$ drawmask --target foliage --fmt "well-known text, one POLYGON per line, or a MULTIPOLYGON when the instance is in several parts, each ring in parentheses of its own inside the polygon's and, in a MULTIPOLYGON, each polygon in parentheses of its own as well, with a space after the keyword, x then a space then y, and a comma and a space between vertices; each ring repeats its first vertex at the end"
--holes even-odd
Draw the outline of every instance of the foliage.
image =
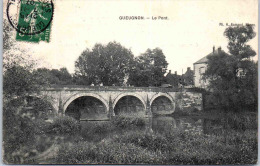
POLYGON ((45 84, 44 80, 40 79, 39 79, 38 75, 33 74, 32 72, 24 67, 15 65, 11 67, 6 70, 3 76, 3 91, 4 97, 5 99, 15 97, 28 95, 32 93, 38 92, 40 88, 40 85, 44 85, 45 84))
MULTIPOLYGON (((46 143, 43 139, 42 143, 45 143, 45 146, 41 146, 41 148, 36 144, 32 143, 37 141, 40 137, 43 138, 43 133, 37 124, 38 120, 44 120, 42 119, 34 119, 31 117, 27 116, 27 111, 26 97, 38 92, 43 85, 45 85, 45 80, 40 78, 40 77, 32 72, 35 62, 29 55, 27 55, 25 50, 18 45, 17 45, 13 38, 14 32, 13 28, 11 28, 9 23, 4 19, 3 32, 3 38, 4 42, 3 49, 3 143, 3 151, 4 161, 6 164, 19 163, 26 163, 29 158, 36 155, 39 150, 44 150, 48 147, 49 143, 46 143)), ((32 107, 37 110, 33 110, 33 112, 43 112, 48 111, 45 103, 38 103, 33 103, 32 107)))
POLYGON ((40 119, 45 120, 51 118, 55 115, 56 115, 56 112, 53 107, 49 101, 50 99, 47 97, 39 98, 31 96, 26 96, 25 98, 25 102, 26 102, 24 106, 20 112, 19 113, 20 115, 24 114, 28 117, 32 118, 33 119, 40 119))
POLYGON ((116 116, 118 117, 114 117, 112 120, 112 124, 116 125, 115 126, 115 127, 124 128, 139 127, 143 127, 145 126, 145 122, 144 119, 140 118, 126 117, 120 116, 116 116))
POLYGON ((3 139, 5 143, 4 146, 6 148, 4 152, 9 153, 19 149, 22 144, 33 139, 34 135, 35 129, 33 126, 32 122, 30 119, 26 118, 25 119, 20 116, 16 116, 17 109, 22 109, 18 107, 14 107, 5 105, 3 108, 3 127, 4 137, 3 139))
POLYGON ((48 84, 65 85, 73 84, 73 79, 71 75, 68 71, 67 68, 63 67, 65 68, 56 69, 52 69, 52 70, 45 68, 39 68, 34 71, 34 74, 41 76, 42 79, 43 77, 48 84))
POLYGON ((209 87, 213 93, 215 100, 218 104, 228 108, 229 109, 231 108, 236 110, 240 107, 241 108, 250 105, 252 105, 256 107, 257 103, 257 63, 256 63, 248 58, 255 55, 255 53, 247 43, 251 39, 255 36, 252 26, 246 25, 247 26, 235 27, 230 27, 226 29, 224 34, 229 40, 228 48, 231 55, 227 55, 225 52, 220 52, 219 55, 214 55, 208 56, 208 67, 205 74, 205 78, 209 79, 210 83, 209 87))
POLYGON ((39 118, 33 120, 32 118, 27 116, 22 112, 26 105, 24 103, 24 98, 20 97, 20 98, 8 102, 4 102, 3 111, 3 139, 4 161, 9 164, 13 163, 17 164, 18 163, 23 164, 21 163, 26 163, 29 158, 36 155, 39 152, 46 150, 50 146, 51 140, 46 138, 45 131, 47 127, 46 123, 43 119, 39 118))
POLYGON ((132 54, 131 50, 127 49, 120 44, 116 42, 109 42, 107 45, 97 44, 90 50, 86 49, 80 56, 75 63, 75 67, 76 71, 75 73, 75 77, 80 79, 80 82, 88 85, 93 84, 97 85, 102 84, 105 86, 118 85, 122 85, 125 81, 128 71, 128 67, 131 62, 133 58, 133 54, 132 54))
POLYGON ((96 44, 92 50, 86 49, 76 61, 75 66, 76 70, 74 80, 79 84, 84 84, 88 85, 92 84, 97 85, 102 84, 106 86, 117 85, 123 86, 121 85, 129 84, 135 86, 160 86, 165 80, 164 75, 166 72, 168 64, 164 55, 161 49, 157 48, 153 49, 154 50, 149 49, 144 53, 138 57, 134 58, 132 52, 122 46, 118 43, 114 42, 111 42, 106 45, 96 44))
POLYGON ((71 146, 67 144, 62 145, 62 146, 59 150, 58 155, 56 158, 56 162, 59 164, 102 164, 106 163, 123 164, 131 164, 136 163, 134 164, 151 163, 158 163, 159 161, 158 157, 157 157, 156 153, 150 152, 140 147, 136 146, 132 144, 122 144, 114 142, 109 142, 105 141, 94 145, 92 143, 84 142, 80 142, 71 146))
POLYGON ((21 96, 27 95, 38 91, 40 85, 45 85, 44 77, 40 79, 39 75, 36 75, 32 72, 36 62, 27 54, 25 49, 17 45, 13 37, 15 32, 6 19, 4 19, 3 24, 3 39, 4 43, 3 48, 3 88, 4 100, 10 99, 21 96))
POLYGON ((248 24, 244 26, 230 27, 229 27, 225 30, 224 35, 228 38, 229 42, 228 43, 228 47, 230 54, 235 55, 238 60, 242 60, 242 59, 251 57, 256 55, 256 53, 249 45, 245 44, 256 36, 256 34, 254 31, 254 27, 251 25, 248 24))
POLYGON ((128 82, 130 85, 139 86, 160 86, 165 80, 164 75, 166 71, 168 64, 164 55, 161 49, 157 48, 153 49, 154 50, 149 49, 143 54, 135 58, 133 63, 131 65, 131 69, 129 73, 129 77, 128 82))
POLYGON ((102 140, 110 134, 114 132, 116 130, 115 126, 110 122, 112 121, 81 121, 81 132, 80 132, 82 137, 85 141, 94 142, 98 142, 102 140))
POLYGON ((112 121, 81 121, 82 128, 81 129, 81 136, 82 136, 84 140, 97 142, 114 133, 119 131, 120 133, 123 128, 125 130, 123 131, 134 129, 142 129, 146 124, 145 120, 143 118, 127 117, 118 116, 116 117, 112 117, 114 118, 110 120, 112 121))
POLYGON ((14 30, 5 18, 3 21, 3 72, 7 71, 6 70, 16 66, 20 66, 26 69, 27 70, 31 70, 34 65, 35 65, 35 61, 33 60, 32 59, 30 55, 26 54, 26 50, 23 48, 19 47, 16 43, 13 36, 14 36, 15 31, 14 30))
POLYGON ((227 136, 222 136, 192 134, 187 132, 182 132, 178 131, 174 132, 170 132, 163 135, 145 132, 137 131, 128 132, 122 135, 114 134, 111 138, 102 140, 102 141, 96 144, 85 142, 80 142, 72 144, 63 144, 59 150, 58 155, 55 159, 58 164, 70 163, 85 164, 109 164, 111 163, 122 164, 194 164, 249 164, 256 163, 257 159, 257 132, 247 131, 241 134, 237 134, 235 131, 231 130, 227 136))
POLYGON ((163 151, 167 151, 167 150, 172 147, 168 147, 169 143, 167 139, 163 136, 159 134, 148 133, 140 132, 130 132, 125 134, 120 137, 116 136, 115 139, 116 142, 125 143, 130 143, 152 151, 156 151, 158 150, 163 151))
POLYGON ((71 117, 65 116, 61 116, 63 117, 58 117, 54 118, 53 123, 50 125, 48 129, 48 133, 59 134, 72 134, 78 132, 80 129, 80 123, 78 121, 71 117))

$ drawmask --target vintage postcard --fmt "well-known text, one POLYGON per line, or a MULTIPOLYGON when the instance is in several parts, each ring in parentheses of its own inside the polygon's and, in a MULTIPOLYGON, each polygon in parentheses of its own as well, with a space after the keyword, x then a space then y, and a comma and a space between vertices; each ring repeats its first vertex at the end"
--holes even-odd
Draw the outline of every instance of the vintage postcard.
POLYGON ((2 163, 7 164, 122 164, 191 165, 237 165, 256 164, 258 160, 258 11, 258 0, 176 0, 172 1, 164 0, 119 1, 91 0, 3 0, 3 104, 2 108, 3 122, 2 163))

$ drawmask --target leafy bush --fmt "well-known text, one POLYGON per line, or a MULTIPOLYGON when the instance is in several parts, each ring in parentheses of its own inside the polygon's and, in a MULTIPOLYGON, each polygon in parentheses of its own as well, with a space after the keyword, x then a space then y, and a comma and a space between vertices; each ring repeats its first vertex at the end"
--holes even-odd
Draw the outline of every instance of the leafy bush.
POLYGON ((75 144, 63 144, 59 151, 55 161, 59 164, 69 164, 73 163, 82 164, 109 164, 113 163, 120 164, 248 164, 256 163, 257 159, 257 137, 256 132, 248 131, 244 133, 240 134, 234 131, 230 131, 229 135, 221 136, 192 134, 185 132, 178 131, 174 133, 168 133, 165 135, 156 135, 152 133, 136 131, 132 131, 121 135, 117 134, 96 144, 85 142, 79 142, 75 144))
POLYGON ((128 143, 133 144, 137 146, 139 146, 143 148, 148 149, 152 151, 158 151, 156 150, 166 151, 168 144, 168 140, 167 142, 166 138, 159 134, 156 135, 152 133, 144 132, 138 131, 140 132, 134 131, 130 132, 129 132, 121 136, 116 136, 115 135, 114 140, 121 143, 128 143))
POLYGON ((92 145, 94 144, 86 142, 82 142, 69 146, 68 144, 64 144, 59 150, 58 155, 56 158, 56 162, 59 164, 102 164, 106 163, 121 164, 133 164, 133 163, 137 164, 150 163, 150 164, 154 163, 158 163, 164 157, 159 153, 151 152, 147 150, 132 144, 118 143, 116 142, 104 141, 96 145, 92 145))
MULTIPOLYGON (((45 122, 41 119, 37 119, 33 120, 25 116, 19 114, 23 107, 23 102, 20 102, 16 101, 9 103, 5 103, 3 109, 3 134, 4 162, 7 164, 24 164, 28 163, 30 158, 45 150, 52 144, 50 139, 46 136, 44 130, 47 126, 45 122)), ((33 160, 29 162, 34 162, 33 160)))
POLYGON ((10 106, 11 105, 4 105, 3 110, 3 136, 5 157, 4 157, 7 161, 8 162, 13 162, 8 159, 9 157, 10 159, 11 154, 15 151, 19 150, 21 146, 23 146, 29 142, 33 142, 35 137, 34 134, 36 130, 36 127, 31 119, 22 117, 16 113, 19 108, 10 106))
POLYGON ((57 134, 73 134, 79 131, 80 129, 80 123, 78 121, 71 117, 67 116, 60 116, 62 117, 58 117, 54 118, 53 122, 48 128, 48 133, 57 134))
POLYGON ((114 125, 110 122, 112 121, 106 121, 100 122, 102 121, 95 122, 97 121, 82 121, 80 122, 82 127, 81 130, 81 136, 85 139, 83 140, 98 142, 105 138, 106 136, 116 130, 114 125))
POLYGON ((144 119, 142 118, 131 117, 117 116, 118 117, 114 117, 112 120, 112 122, 116 127, 123 128, 139 127, 144 127, 145 125, 146 124, 144 119))
POLYGON ((230 128, 237 130, 255 129, 257 129, 257 118, 255 114, 249 115, 251 114, 245 115, 229 114, 227 120, 227 122, 230 128))

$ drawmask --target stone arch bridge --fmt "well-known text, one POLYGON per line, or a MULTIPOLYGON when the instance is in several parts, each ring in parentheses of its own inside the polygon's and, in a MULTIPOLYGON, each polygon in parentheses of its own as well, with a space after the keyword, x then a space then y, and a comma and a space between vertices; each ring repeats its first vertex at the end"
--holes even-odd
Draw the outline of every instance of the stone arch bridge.
POLYGON ((62 114, 66 114, 66 112, 72 111, 80 107, 84 108, 85 107, 84 103, 88 103, 89 100, 94 100, 97 102, 88 105, 95 106, 99 109, 105 114, 106 118, 109 118, 118 114, 119 114, 120 110, 124 110, 124 112, 132 112, 129 110, 134 110, 135 113, 141 110, 142 114, 141 116, 149 116, 155 113, 170 114, 177 110, 181 110, 189 108, 195 108, 202 111, 202 97, 201 93, 183 91, 179 91, 175 89, 171 88, 143 87, 119 87, 109 86, 111 87, 101 86, 98 87, 94 86, 66 86, 62 87, 60 86, 58 87, 51 87, 41 91, 41 93, 37 97, 41 98, 45 98, 53 107, 56 112, 62 114))

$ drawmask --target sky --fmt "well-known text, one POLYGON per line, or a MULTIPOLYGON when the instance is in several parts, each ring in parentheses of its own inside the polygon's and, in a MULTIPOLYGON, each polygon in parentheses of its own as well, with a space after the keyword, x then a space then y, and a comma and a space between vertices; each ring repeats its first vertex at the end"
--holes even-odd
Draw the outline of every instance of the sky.
MULTIPOLYGON (((54 0, 54 15, 51 28, 51 42, 32 43, 17 41, 20 46, 28 50, 33 57, 41 60, 39 67, 57 68, 66 67, 70 73, 74 73, 74 64, 76 60, 85 49, 90 49, 97 43, 106 44, 111 41, 115 41, 120 43, 125 47, 130 49, 136 57, 145 52, 148 48, 153 49, 157 47, 162 49, 168 63, 168 70, 176 71, 180 74, 186 71, 187 67, 193 68, 193 63, 212 52, 212 46, 219 47, 219 46, 227 52, 227 40, 222 33, 227 28, 226 23, 231 24, 247 24, 245 23, 256 24, 255 29, 258 35, 258 7, 257 0, 192 0, 180 1, 160 0, 146 1, 148 0, 134 1, 127 0, 119 1, 69 0, 54 0), (142 16, 151 18, 144 20, 120 20, 119 16, 142 16), (159 16, 168 17, 168 20, 152 20, 151 17, 157 17, 159 16), (224 26, 218 24, 223 22, 224 26)), ((257 53, 258 52, 257 37, 249 43, 257 53)), ((253 59, 258 60, 257 56, 253 59)))

